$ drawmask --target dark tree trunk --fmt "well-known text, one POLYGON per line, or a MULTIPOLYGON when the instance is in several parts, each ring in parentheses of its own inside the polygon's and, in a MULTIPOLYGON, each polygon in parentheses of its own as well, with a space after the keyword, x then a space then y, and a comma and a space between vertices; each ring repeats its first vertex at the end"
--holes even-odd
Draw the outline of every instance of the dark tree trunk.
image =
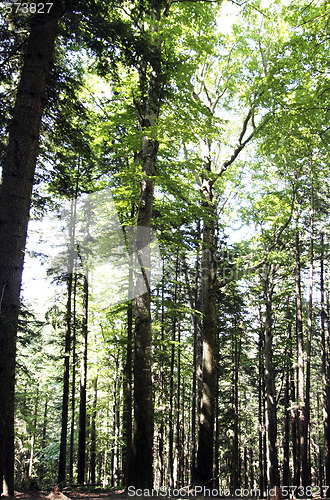
POLYGON ((324 279, 325 272, 324 267, 324 236, 322 232, 321 239, 321 256, 320 263, 321 267, 320 274, 321 309, 321 331, 322 353, 322 370, 323 392, 323 411, 324 419, 323 423, 324 427, 324 448, 325 470, 325 486, 330 487, 330 398, 329 355, 329 344, 328 346, 329 338, 327 315, 327 309, 324 279))
POLYGON ((263 409, 264 367, 264 358, 263 354, 264 346, 264 330, 261 324, 259 331, 259 339, 258 343, 259 353, 259 370, 258 393, 258 421, 259 443, 259 483, 260 495, 262 499, 264 495, 264 461, 263 446, 264 426, 263 409))
POLYGON ((233 352, 233 379, 232 383, 233 391, 233 447, 232 474, 232 486, 235 491, 239 487, 239 464, 240 460, 239 453, 239 372, 240 358, 241 344, 240 339, 237 338, 238 334, 237 323, 236 317, 234 320, 234 333, 233 342, 234 344, 232 352, 233 352))
MULTIPOLYGON (((209 484, 213 477, 214 426, 214 415, 216 380, 216 360, 217 338, 216 313, 216 280, 215 239, 215 229, 216 205, 213 196, 213 183, 209 177, 205 176, 202 181, 201 192, 203 200, 204 215, 203 219, 203 253, 202 257, 203 305, 203 356, 202 391, 201 410, 199 422, 198 448, 197 459, 197 482, 202 485, 209 484)), ((206 165, 206 171, 211 172, 211 158, 206 165)))
POLYGON ((313 324, 313 285, 314 263, 314 195, 313 178, 311 175, 311 180, 312 184, 311 189, 311 207, 310 238, 310 265, 309 288, 309 300, 308 323, 308 329, 306 343, 306 390, 305 394, 304 417, 305 424, 304 427, 304 435, 303 464, 305 464, 305 469, 303 466, 302 475, 302 484, 305 488, 311 484, 311 470, 309 456, 309 438, 310 416, 310 375, 311 353, 312 332, 313 324))
POLYGON ((214 479, 214 483, 213 485, 215 489, 219 489, 220 484, 219 483, 220 468, 219 457, 220 441, 219 437, 220 433, 219 414, 219 338, 217 338, 217 345, 216 368, 217 372, 216 385, 215 410, 215 447, 214 451, 215 455, 214 460, 214 471, 213 475, 214 479))
POLYGON ((292 351, 291 347, 292 335, 291 333, 292 327, 291 323, 289 323, 288 330, 288 342, 289 346, 287 355, 285 371, 284 399, 284 426, 283 449, 283 485, 289 486, 290 468, 290 456, 289 452, 290 446, 290 379, 291 363, 292 351))
POLYGON ((71 312, 72 290, 72 283, 73 279, 72 274, 69 274, 67 278, 67 293, 66 318, 66 329, 65 342, 64 363, 63 386, 62 408, 61 423, 60 453, 59 456, 58 482, 59 484, 65 482, 66 478, 66 461, 67 439, 68 415, 69 391, 70 361, 71 335, 71 312))
POLYGON ((275 387, 275 378, 273 362, 273 349, 272 308, 272 300, 274 271, 271 265, 266 265, 265 272, 265 288, 264 292, 266 312, 265 313, 265 375, 266 397, 267 403, 266 407, 267 423, 266 427, 267 437, 267 452, 268 474, 268 487, 273 488, 279 486, 278 458, 277 451, 277 446, 276 442, 277 438, 276 400, 275 387))
POLYGON ((177 386, 176 409, 176 458, 177 464, 176 471, 177 469, 176 480, 176 487, 180 489, 180 475, 181 453, 181 434, 180 421, 180 417, 181 385, 181 349, 180 345, 181 339, 181 331, 180 318, 178 318, 178 337, 177 360, 177 386))
POLYGON ((13 116, 9 129, 8 143, 2 165, 2 182, 0 188, 0 343, 1 347, 0 368, 0 491, 5 496, 13 494, 14 488, 14 397, 17 327, 20 302, 20 292, 29 213, 39 140, 40 125, 46 96, 46 85, 51 63, 61 5, 61 1, 57 0, 53 2, 50 14, 46 16, 38 15, 34 17, 26 47, 20 81, 18 86, 13 116))
POLYGON ((73 474, 74 452, 74 444, 75 422, 75 402, 76 380, 76 312, 77 278, 77 272, 74 276, 73 299, 73 313, 72 336, 72 375, 71 398, 71 418, 70 441, 69 469, 69 479, 73 484, 73 474))
POLYGON ((298 403, 299 441, 298 456, 301 455, 301 472, 302 482, 305 483, 308 473, 307 448, 306 435, 307 437, 306 427, 307 423, 305 418, 306 414, 305 408, 304 367, 304 353, 303 330, 302 307, 301 284, 300 246, 300 241, 299 232, 297 228, 295 235, 295 245, 296 267, 295 273, 296 281, 296 313, 297 317, 296 322, 298 350, 298 403))
POLYGON ((80 394, 79 417, 78 448, 77 480, 79 484, 84 484, 85 480, 86 450, 86 395, 87 373, 87 363, 88 341, 88 280, 87 269, 84 277, 83 298, 82 338, 81 349, 80 374, 80 394))
MULTIPOLYGON (((174 377, 175 355, 176 327, 177 319, 174 315, 172 322, 171 354, 170 371, 169 403, 169 431, 168 460, 169 482, 169 487, 174 487, 174 455, 173 451, 174 439, 174 407, 173 403, 174 397, 174 377)), ((174 293, 173 300, 175 306, 177 302, 177 298, 178 266, 178 256, 177 254, 176 263, 175 278, 174 293)))
POLYGON ((91 428, 91 447, 90 470, 90 474, 91 484, 96 484, 96 446, 97 442, 96 437, 96 427, 97 405, 97 384, 98 380, 97 375, 93 381, 94 394, 93 401, 92 419, 91 428))

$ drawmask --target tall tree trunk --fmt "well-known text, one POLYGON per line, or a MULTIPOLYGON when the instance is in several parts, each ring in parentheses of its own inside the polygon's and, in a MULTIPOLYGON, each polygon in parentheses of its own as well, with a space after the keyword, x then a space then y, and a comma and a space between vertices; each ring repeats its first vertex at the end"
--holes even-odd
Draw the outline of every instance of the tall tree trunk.
POLYGON ((33 468, 34 450, 36 434, 37 420, 38 414, 39 394, 39 384, 37 387, 36 397, 35 400, 34 417, 32 433, 31 438, 31 444, 30 455, 29 466, 28 477, 31 478, 32 476, 33 468))
POLYGON ((275 378, 273 362, 273 345, 272 314, 272 304, 273 282, 274 271, 271 265, 267 264, 265 271, 265 288, 264 292, 266 309, 265 314, 265 374, 266 396, 267 401, 266 410, 267 453, 268 475, 268 487, 273 488, 279 486, 278 458, 277 453, 277 446, 276 442, 277 438, 276 401, 275 386, 275 378))
POLYGON ((296 379, 296 371, 293 366, 291 366, 290 381, 290 398, 293 404, 291 408, 291 414, 292 450, 293 472, 293 486, 299 486, 300 478, 300 460, 298 452, 299 448, 299 437, 298 414, 296 408, 294 407, 297 401, 297 394, 296 386, 297 388, 296 379))
POLYGON ((45 402, 43 418, 42 435, 41 443, 42 453, 42 458, 40 466, 39 474, 39 478, 41 482, 42 481, 45 475, 45 467, 44 463, 45 461, 46 439, 47 434, 48 412, 48 406, 49 396, 47 393, 45 396, 45 402))
POLYGON ((304 356, 303 333, 302 305, 301 286, 301 276, 300 253, 300 242, 299 231, 297 227, 295 235, 295 246, 296 268, 295 274, 296 280, 296 313, 297 317, 296 322, 298 349, 298 397, 299 437, 300 439, 298 456, 300 453, 301 459, 301 475, 303 484, 308 476, 307 450, 306 435, 305 402, 304 371, 304 356))
POLYGON ((219 437, 220 433, 219 412, 219 337, 217 337, 217 344, 216 367, 217 375, 216 380, 216 384, 215 407, 215 446, 214 451, 215 455, 214 460, 214 472, 213 470, 214 483, 213 485, 215 489, 219 489, 220 484, 219 483, 220 470, 219 457, 220 441, 219 437))
POLYGON ((87 268, 85 271, 83 293, 83 307, 82 330, 81 361, 80 359, 80 394, 79 417, 78 449, 77 480, 79 484, 84 484, 85 480, 86 449, 86 396, 87 374, 87 364, 88 342, 88 279, 87 268))
MULTIPOLYGON (((126 359, 124 370, 123 391, 123 435, 124 445, 123 452, 124 482, 124 486, 127 486, 128 477, 132 450, 132 360, 133 326, 133 317, 134 307, 132 299, 127 304, 127 336, 126 359)), ((133 260, 134 252, 131 246, 132 243, 129 238, 128 244, 129 246, 129 298, 131 298, 133 294, 133 260)), ((130 216, 133 218, 134 214, 134 205, 130 216)))
POLYGON ((76 376, 76 315, 77 275, 76 271, 74 275, 73 298, 73 313, 72 336, 72 375, 71 398, 71 418, 70 441, 69 470, 69 479, 73 484, 73 474, 74 452, 74 445, 75 423, 75 408, 76 376))
POLYGON ((311 484, 311 471, 309 457, 309 439, 310 417, 310 375, 311 353, 312 332, 313 322, 313 283, 314 261, 314 194, 313 177, 311 174, 311 211, 310 234, 310 265, 309 288, 309 299, 308 322, 308 328, 306 344, 306 386, 304 410, 304 436, 303 463, 305 466, 302 471, 302 484, 305 488, 311 484))
POLYGON ((239 453, 239 376, 240 354, 240 341, 237 337, 238 333, 237 324, 237 319, 235 316, 234 321, 234 331, 233 342, 234 344, 232 352, 233 352, 233 378, 232 382, 233 394, 233 448, 232 475, 232 487, 235 491, 239 486, 239 464, 240 460, 239 453))
POLYGON ((180 416, 181 390, 181 348, 180 344, 181 340, 181 328, 180 317, 178 317, 178 336, 177 359, 177 385, 176 408, 176 482, 176 487, 180 488, 180 474, 181 452, 181 435, 180 420, 180 416))
POLYGON ((286 358, 285 374, 284 397, 284 425, 283 448, 283 485, 289 486, 290 458, 290 394, 290 374, 292 350, 291 348, 292 334, 292 326, 289 322, 288 329, 288 342, 289 346, 286 358))
MULTIPOLYGON (((160 400, 164 401, 165 397, 164 392, 165 377, 164 368, 164 351, 165 329, 165 263, 165 259, 163 256, 162 265, 162 274, 161 297, 161 334, 160 357, 160 371, 159 388, 160 400)), ((165 473, 165 469, 164 430, 164 425, 165 413, 164 408, 161 413, 158 434, 158 445, 159 467, 159 473, 160 475, 159 482, 161 488, 164 485, 165 473)))
POLYGON ((60 450, 59 458, 58 481, 59 484, 65 482, 66 478, 66 461, 67 439, 68 415, 69 391, 70 361, 71 337, 71 313, 72 291, 72 284, 73 278, 71 272, 67 277, 67 294, 66 317, 66 329, 65 342, 64 363, 63 386, 62 408, 61 421, 61 427, 60 450))
POLYGON ((201 386, 201 320, 198 314, 201 310, 201 291, 200 268, 200 250, 201 226, 200 219, 197 220, 197 233, 196 237, 197 241, 197 249, 195 271, 195 291, 194 298, 191 302, 191 307, 196 311, 193 318, 194 332, 193 370, 192 393, 191 433, 191 464, 190 468, 191 472, 191 481, 193 484, 196 480, 196 409, 198 420, 199 418, 199 409, 200 405, 199 390, 199 386, 201 386))
POLYGON ((96 446, 97 442, 96 429, 97 405, 97 385, 98 379, 97 374, 93 381, 94 396, 93 397, 92 421, 91 426, 91 447, 90 470, 90 474, 91 484, 96 484, 96 446))
MULTIPOLYGON (((174 487, 174 455, 173 451, 174 437, 174 407, 173 403, 174 397, 174 377, 175 355, 176 327, 177 319, 174 315, 172 322, 171 354, 170 371, 169 403, 169 429, 168 460, 169 482, 169 487, 174 487)), ((174 308, 177 303, 178 271, 179 261, 179 257, 177 253, 176 261, 173 303, 174 301, 174 308)))
POLYGON ((8 143, 2 164, 2 182, 0 186, 0 343, 1 347, 0 368, 0 493, 6 496, 14 493, 14 396, 17 329, 24 255, 33 183, 38 149, 40 126, 46 95, 46 88, 53 52, 61 6, 61 0, 54 0, 49 15, 36 15, 33 19, 26 47, 20 80, 17 91, 13 117, 9 127, 8 143))
MULTIPOLYGON (((151 48, 153 55, 152 62, 149 66, 148 94, 145 100, 144 109, 139 109, 141 131, 143 135, 142 150, 142 172, 143 178, 140 185, 140 197, 137 218, 137 225, 143 227, 144 231, 138 232, 136 244, 138 265, 141 271, 135 274, 135 346, 134 355, 134 416, 135 424, 130 468, 128 484, 141 488, 152 488, 153 482, 153 443, 154 421, 153 399, 151 365, 151 350, 152 344, 149 279, 150 271, 150 232, 156 170, 156 162, 159 144, 150 131, 156 127, 161 103, 160 98, 162 70, 161 72, 161 39, 157 32, 161 16, 162 4, 161 0, 154 0, 152 4, 152 31, 155 40, 151 48), (148 289, 145 293, 140 294, 144 288, 148 289)), ((141 82, 142 86, 146 82, 141 82)))
MULTIPOLYGON (((216 382, 216 359, 217 337, 216 314, 216 280, 215 239, 215 229, 216 205, 213 196, 213 181, 206 175, 202 181, 201 193, 203 198, 203 207, 204 211, 203 222, 203 251, 202 260, 203 302, 203 367, 202 380, 203 378, 201 409, 199 424, 197 463, 197 482, 203 485, 211 482, 213 475, 214 424, 214 413, 216 382)), ((206 172, 211 172, 211 158, 208 158, 205 167, 206 172)))
POLYGON ((321 332, 322 354, 322 370, 323 392, 323 415, 324 437, 324 447, 325 469, 325 486, 330 487, 330 390, 329 343, 329 337, 327 315, 327 309, 324 278, 325 274, 324 263, 324 235, 322 232, 321 237, 320 281, 321 303, 321 332))
POLYGON ((264 476, 263 443, 264 428, 263 411, 263 398, 264 376, 264 359, 263 355, 264 345, 264 330, 263 330, 262 324, 259 330, 259 339, 258 343, 259 357, 259 370, 258 393, 258 421, 259 443, 259 483, 260 495, 262 499, 264 495, 264 476))

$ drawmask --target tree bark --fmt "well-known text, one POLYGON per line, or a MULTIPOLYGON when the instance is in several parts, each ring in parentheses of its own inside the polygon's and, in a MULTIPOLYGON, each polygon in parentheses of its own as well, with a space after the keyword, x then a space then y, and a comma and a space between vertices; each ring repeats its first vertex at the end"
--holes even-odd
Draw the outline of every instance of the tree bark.
POLYGON ((74 276, 73 299, 73 314, 72 337, 72 374, 71 397, 71 418, 70 441, 69 468, 69 478, 70 482, 73 482, 73 473, 74 451, 74 441, 75 419, 75 394, 76 386, 75 388, 76 380, 76 302, 77 280, 77 276, 76 272, 74 276))
POLYGON ((90 470, 90 476, 91 484, 96 484, 96 446, 97 442, 96 435, 96 427, 97 405, 97 385, 98 379, 97 374, 93 381, 94 394, 93 399, 92 421, 91 426, 91 447, 90 470))
POLYGON ((322 354, 322 371, 323 393, 323 416, 324 438, 324 448, 325 470, 325 486, 330 487, 330 393, 329 344, 329 337, 327 317, 327 309, 324 278, 325 274, 324 265, 324 235, 322 232, 321 236, 320 281, 321 305, 321 332, 322 354))
POLYGON ((307 434, 306 429, 307 424, 305 419, 306 415, 305 406, 304 357, 303 327, 302 310, 301 281, 300 249, 300 241, 299 230, 296 228, 295 239, 295 246, 296 268, 295 274, 296 282, 296 313, 297 317, 296 322, 298 349, 298 407, 299 437, 300 439, 298 456, 300 453, 301 459, 301 477, 303 486, 308 476, 307 447, 306 438, 307 434))
POLYGON ((265 375, 266 397, 267 402, 266 409, 266 421, 267 443, 268 483, 269 488, 279 487, 278 459, 276 442, 277 438, 276 400, 275 387, 275 379, 273 361, 273 351, 272 310, 273 276, 274 271, 271 265, 267 264, 265 270, 265 287, 264 292, 266 312, 265 313, 265 375))
POLYGON ((155 41, 150 49, 153 53, 152 64, 149 60, 148 83, 148 93, 145 100, 145 105, 139 110, 141 130, 143 134, 142 151, 142 179, 140 185, 140 195, 137 219, 137 225, 142 226, 144 230, 139 233, 136 242, 137 264, 140 269, 135 275, 135 338, 134 361, 134 431, 131 460, 128 484, 140 488, 152 488, 153 482, 153 443, 154 419, 152 381, 151 369, 152 345, 149 278, 150 272, 150 232, 156 170, 156 164, 159 142, 153 137, 158 118, 161 103, 160 99, 161 83, 161 39, 158 35, 158 24, 161 17, 162 1, 154 0, 152 6, 152 31, 155 41), (146 287, 147 291, 141 295, 141 290, 146 287))
POLYGON ((0 491, 5 496, 13 494, 14 488, 14 398, 17 326, 20 303, 20 294, 28 221, 39 140, 40 126, 46 95, 46 86, 51 64, 61 6, 61 1, 55 0, 48 16, 36 15, 33 20, 27 44, 13 112, 13 118, 10 124, 8 143, 3 161, 2 180, 0 188, 0 342, 1 346, 0 371, 0 491))
POLYGON ((71 312, 72 290, 72 285, 73 277, 70 272, 67 277, 67 294, 66 317, 66 326, 65 343, 64 362, 62 406, 61 423, 60 451, 59 457, 58 480, 58 484, 65 482, 66 478, 66 461, 67 439, 68 415, 69 393, 70 360, 71 338, 71 312))
MULTIPOLYGON (((262 325, 259 329, 259 333, 258 348, 259 352, 258 359, 259 366, 258 395, 258 421, 259 443, 259 483, 260 495, 263 499, 264 491, 264 478, 263 441, 264 431, 263 404, 264 370, 264 358, 263 354, 264 348, 264 331, 262 325)), ((261 320, 261 314, 260 317, 261 320)))
POLYGON ((309 439, 310 417, 310 377, 312 330, 313 326, 313 285, 314 263, 314 194, 313 177, 311 174, 311 211, 310 234, 310 261, 309 292, 308 326, 308 329, 306 343, 306 386, 304 410, 304 420, 305 424, 304 429, 304 436, 303 463, 305 466, 302 471, 302 484, 305 488, 311 484, 311 470, 309 456, 309 439))
MULTIPOLYGON (((172 322, 171 354, 170 371, 169 403, 169 429, 168 460, 168 464, 169 486, 174 488, 174 455, 173 450, 174 446, 174 407, 173 403, 174 397, 174 377, 175 355, 176 327, 177 319, 174 315, 172 322)), ((177 301, 178 265, 178 253, 176 259, 174 292, 173 301, 175 306, 177 301)))
MULTIPOLYGON (((215 391, 216 389, 216 359, 217 337, 216 314, 216 281, 215 240, 215 227, 216 205, 213 196, 213 183, 206 173, 202 181, 201 194, 202 192, 204 213, 203 220, 203 245, 202 266, 203 325, 203 366, 202 381, 203 379, 202 391, 201 410, 199 422, 198 450, 197 457, 197 482, 202 485, 209 484, 213 477, 214 420, 215 391)), ((205 166, 206 172, 211 172, 211 160, 209 157, 205 166)))
POLYGON ((196 237, 197 241, 197 249, 195 269, 195 292, 194 297, 191 297, 191 306, 198 313, 194 313, 193 321, 194 327, 194 340, 193 363, 192 401, 191 426, 191 464, 190 468, 191 472, 191 481, 193 484, 196 480, 196 413, 199 420, 199 406, 200 408, 199 386, 201 386, 201 320, 198 314, 201 310, 201 290, 200 267, 200 246, 201 228, 200 219, 197 220, 197 233, 196 237))
POLYGON ((291 334, 292 326, 289 322, 288 329, 288 342, 289 346, 286 358, 285 374, 284 397, 284 425, 283 448, 283 485, 289 486, 290 459, 290 372, 292 355, 291 342, 292 341, 291 334))
POLYGON ((79 484, 84 484, 85 480, 86 450, 86 399, 87 377, 87 364, 88 342, 88 281, 87 268, 85 277, 84 275, 83 300, 82 336, 80 371, 80 394, 79 417, 78 448, 77 480, 79 484))

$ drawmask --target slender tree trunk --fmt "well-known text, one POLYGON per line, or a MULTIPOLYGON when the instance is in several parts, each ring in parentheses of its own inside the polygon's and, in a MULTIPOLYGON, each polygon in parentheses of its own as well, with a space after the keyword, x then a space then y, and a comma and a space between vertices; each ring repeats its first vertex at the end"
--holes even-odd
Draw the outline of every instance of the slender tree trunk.
POLYGON ((296 322, 297 326, 298 358, 298 391, 299 433, 300 442, 299 443, 299 453, 301 457, 301 472, 302 482, 305 483, 308 476, 307 450, 306 435, 305 402, 304 371, 304 356, 303 333, 302 307, 301 286, 300 246, 300 241, 299 232, 297 228, 295 236, 296 273, 296 296, 297 318, 296 322))
MULTIPOLYGON (((132 360, 133 326, 133 318, 134 306, 132 300, 130 300, 127 306, 127 338, 126 359, 124 371, 123 392, 123 398, 124 402, 123 409, 123 432, 124 446, 123 450, 124 482, 124 486, 127 486, 128 477, 130 465, 132 449, 132 360)), ((129 299, 132 295, 133 289, 133 259, 134 253, 131 247, 131 242, 129 239, 129 256, 130 260, 129 275, 129 299)), ((133 218, 134 214, 134 206, 132 209, 131 217, 133 218)))
POLYGON ((181 399, 181 348, 180 344, 181 340, 181 328, 180 319, 178 316, 178 337, 177 360, 177 385, 176 408, 176 464, 177 462, 176 470, 176 487, 180 488, 180 474, 181 452, 181 438, 180 417, 180 413, 181 407, 180 409, 181 399))
POLYGON ((267 405, 266 408, 266 422, 267 442, 268 486, 272 488, 279 486, 278 458, 277 453, 277 446, 276 442, 277 438, 276 401, 275 386, 275 379, 273 361, 273 344, 272 317, 272 294, 273 290, 272 277, 273 271, 270 265, 267 265, 265 275, 265 304, 266 308, 265 317, 265 378, 267 405))
POLYGON ((289 322, 288 331, 288 339, 289 347, 286 361, 285 374, 284 397, 284 426, 283 449, 283 485, 289 486, 290 460, 290 452, 289 454, 290 446, 290 374, 292 350, 291 348, 292 326, 289 322))
POLYGON ((38 408, 39 400, 39 386, 37 386, 36 398, 35 400, 34 417, 33 428, 31 438, 31 446, 30 453, 29 468, 28 477, 31 478, 32 476, 33 468, 34 450, 37 427, 38 408))
POLYGON ((45 468, 44 463, 45 459, 46 441, 47 432, 48 414, 48 406, 49 396, 47 393, 45 397, 45 402, 43 418, 42 435, 41 445, 42 451, 42 459, 40 467, 39 477, 41 481, 43 480, 45 473, 45 468))
POLYGON ((240 460, 239 453, 239 387, 239 374, 240 352, 240 343, 237 337, 238 332, 237 325, 237 320, 238 319, 234 318, 233 357, 233 379, 232 383, 233 391, 233 449, 232 476, 232 486, 235 491, 239 486, 239 464, 240 460))
POLYGON ((314 261, 314 193, 313 178, 311 175, 311 180, 312 184, 311 189, 311 201, 310 250, 310 265, 309 288, 309 300, 308 323, 308 328, 306 346, 306 386, 304 410, 304 434, 303 463, 305 466, 302 471, 302 484, 305 488, 311 484, 311 472, 309 456, 309 439, 310 417, 310 375, 311 353, 312 332, 313 322, 313 283, 314 261))
POLYGON ((258 392, 258 423, 259 445, 259 483, 260 495, 263 499, 264 491, 263 462, 263 411, 263 407, 262 403, 263 395, 262 387, 263 383, 263 363, 264 363, 262 351, 263 351, 263 330, 261 327, 259 330, 259 369, 258 392))
POLYGON ((79 417, 78 449, 77 480, 79 484, 84 484, 85 480, 86 450, 86 397, 87 375, 87 364, 88 342, 88 279, 87 268, 85 271, 83 293, 83 307, 82 330, 81 360, 80 365, 80 394, 79 417))
POLYGON ((20 303, 20 292, 29 213, 39 140, 40 125, 46 96, 46 86, 51 63, 61 5, 60 0, 54 0, 50 14, 34 16, 26 46, 20 80, 17 91, 13 117, 9 127, 8 143, 2 163, 2 182, 0 186, 0 343, 1 347, 0 368, 0 493, 6 496, 14 493, 14 396, 17 328, 20 303))
POLYGON ((220 471, 219 456, 220 442, 219 437, 220 433, 219 414, 219 339, 217 336, 217 345, 216 368, 217 373, 216 384, 215 407, 215 447, 214 454, 215 452, 214 465, 214 473, 213 471, 214 482, 213 487, 218 490, 220 485, 219 482, 220 471))
MULTIPOLYGON (((299 447, 299 436, 298 417, 297 410, 292 406, 291 413, 291 418, 292 440, 292 450, 293 472, 293 486, 299 486, 300 476, 300 461, 298 453, 299 447)), ((296 392, 296 382, 295 369, 291 366, 290 383, 290 398, 294 406, 297 401, 296 392)))
MULTIPOLYGON (((205 176, 202 181, 201 193, 203 198, 204 217, 203 230, 202 280, 203 284, 203 371, 202 379, 203 379, 201 410, 199 424, 197 463, 197 482, 202 485, 209 484, 212 479, 213 475, 214 427, 214 413, 216 382, 216 359, 217 337, 216 312, 216 280, 215 239, 215 228, 216 206, 213 196, 213 183, 209 177, 205 176)), ((211 160, 209 157, 205 166, 207 172, 211 172, 211 160)))
POLYGON ((74 452, 74 444, 75 422, 75 410, 76 370, 76 306, 77 284, 77 275, 76 271, 74 275, 73 298, 73 314, 72 337, 72 375, 71 398, 71 418, 70 441, 69 471, 69 478, 70 482, 73 482, 73 474, 74 452))
MULTIPOLYGON (((175 355, 176 328, 177 318, 175 315, 172 321, 172 333, 170 375, 169 400, 169 431, 168 460, 169 482, 169 487, 174 487, 174 455, 173 451, 174 437, 174 426, 173 422, 174 418, 174 407, 173 403, 174 397, 174 377, 175 355)), ((178 255, 177 253, 176 263, 174 293, 173 300, 175 307, 177 302, 177 296, 178 268, 179 264, 178 259, 178 255)))
POLYGON ((65 342, 64 363, 63 386, 62 408, 61 425, 60 453, 59 456, 58 482, 59 484, 65 482, 66 478, 66 460, 67 438, 68 414, 69 390, 70 360, 71 336, 71 312, 72 290, 72 274, 70 273, 67 278, 67 295, 66 318, 66 329, 65 342))
POLYGON ((93 401, 92 419, 91 430, 91 448, 90 469, 90 473, 91 483, 94 484, 96 483, 96 446, 97 442, 96 429, 97 405, 97 394, 98 396, 97 389, 98 377, 96 376, 93 381, 94 394, 93 401))
MULTIPOLYGON (((192 393, 192 403, 191 426, 191 481, 193 484, 196 480, 196 408, 198 419, 199 419, 200 398, 198 397, 201 375, 201 362, 200 364, 201 356, 201 320, 197 313, 194 313, 193 321, 194 327, 194 339, 193 370, 192 393)), ((201 228, 200 219, 198 219, 197 226, 197 233, 196 237, 197 241, 197 249, 195 271, 195 288, 194 301, 191 306, 197 311, 201 312, 201 294, 200 271, 200 246, 201 228)))
POLYGON ((324 437, 324 448, 325 470, 325 486, 330 487, 330 388, 329 365, 329 334, 327 326, 328 325, 327 318, 327 309, 324 279, 325 272, 324 267, 324 235, 322 232, 321 237, 320 281, 321 303, 321 331, 322 353, 322 370, 323 392, 323 415, 324 437))

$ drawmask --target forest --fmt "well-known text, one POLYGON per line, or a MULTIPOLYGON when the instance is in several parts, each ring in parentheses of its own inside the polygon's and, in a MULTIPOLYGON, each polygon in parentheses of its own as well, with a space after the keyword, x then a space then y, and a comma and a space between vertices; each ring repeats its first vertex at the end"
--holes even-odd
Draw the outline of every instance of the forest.
POLYGON ((282 498, 330 497, 330 336, 329 332, 330 242, 329 124, 330 112, 330 3, 326 0, 57 0, 20 3, 8 0, 0 3, 0 496, 9 497, 22 491, 78 488, 82 491, 127 492, 131 496, 212 496, 268 498, 281 487, 282 498))

